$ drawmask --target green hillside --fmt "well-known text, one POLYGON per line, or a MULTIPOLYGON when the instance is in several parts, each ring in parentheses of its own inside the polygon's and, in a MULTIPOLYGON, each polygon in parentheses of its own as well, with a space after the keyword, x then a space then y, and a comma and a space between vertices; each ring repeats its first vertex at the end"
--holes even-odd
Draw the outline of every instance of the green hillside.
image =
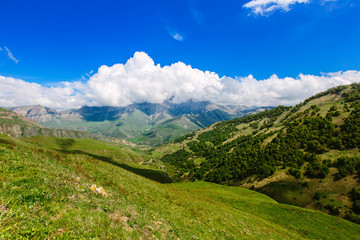
POLYGON ((158 183, 159 179, 150 180, 151 176, 165 176, 155 160, 134 149, 112 143, 105 143, 90 139, 69 139, 37 136, 32 138, 17 139, 0 134, 0 188, 0 239, 185 239, 351 239, 360 238, 360 226, 351 222, 325 214, 293 206, 278 203, 265 195, 242 188, 219 185, 205 182, 165 184, 158 183), (107 196, 90 189, 92 185, 103 188, 107 196))
POLYGON ((186 133, 200 129, 199 125, 195 123, 186 116, 180 116, 165 121, 149 129, 143 133, 139 136, 128 140, 136 143, 143 144, 151 146, 154 146, 162 143, 169 142, 186 133))
MULTIPOLYGON (((98 134, 110 137, 121 138, 133 137, 138 135, 142 132, 152 127, 151 121, 148 116, 144 113, 137 110, 130 114, 124 114, 118 119, 111 121, 107 120, 101 121, 88 121, 83 119, 78 116, 74 117, 72 116, 56 119, 58 118, 51 119, 42 123, 45 126, 51 128, 65 128, 74 130, 87 131, 98 134)), ((162 117, 161 119, 157 119, 158 121, 162 121, 162 117)), ((166 121, 169 118, 164 117, 166 121)))
POLYGON ((18 125, 22 127, 39 127, 42 126, 34 121, 29 120, 28 118, 24 117, 4 108, 1 108, 0 106, 0 125, 4 126, 9 125, 18 125))
POLYGON ((279 201, 319 210, 360 222, 360 193, 359 179, 360 161, 360 84, 354 84, 350 86, 341 86, 316 95, 294 107, 280 106, 274 109, 245 117, 218 123, 206 129, 183 136, 176 140, 172 145, 161 147, 152 152, 156 155, 171 149, 162 159, 175 179, 180 180, 202 180, 230 185, 236 185, 258 190, 265 193, 279 201))

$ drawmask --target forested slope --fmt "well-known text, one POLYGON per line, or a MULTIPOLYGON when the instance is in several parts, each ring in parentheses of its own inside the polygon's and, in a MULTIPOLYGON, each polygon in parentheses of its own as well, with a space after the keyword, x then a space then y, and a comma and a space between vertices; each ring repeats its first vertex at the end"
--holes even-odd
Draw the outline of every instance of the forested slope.
POLYGON ((188 134, 174 141, 173 146, 177 150, 162 157, 162 161, 167 164, 169 169, 173 169, 172 174, 179 180, 202 180, 219 183, 240 185, 251 188, 256 188, 276 198, 283 189, 279 185, 288 187, 289 195, 277 200, 299 205, 319 209, 356 220, 356 213, 360 212, 360 201, 358 183, 354 178, 358 178, 357 174, 360 169, 360 155, 358 150, 360 145, 360 84, 354 84, 350 86, 341 86, 318 94, 293 107, 280 106, 274 109, 245 117, 218 123, 205 130, 188 134), (335 186, 343 181, 344 188, 332 189, 331 185, 335 186))

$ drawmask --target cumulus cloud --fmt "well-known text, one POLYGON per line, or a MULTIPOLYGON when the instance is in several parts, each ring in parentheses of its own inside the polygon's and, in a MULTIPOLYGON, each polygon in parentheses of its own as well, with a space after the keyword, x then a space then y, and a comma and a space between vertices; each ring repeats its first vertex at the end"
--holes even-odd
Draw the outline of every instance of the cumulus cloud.
POLYGON ((133 57, 128 60, 126 64, 116 64, 111 67, 105 66, 101 66, 96 74, 91 77, 88 82, 89 92, 101 105, 124 106, 136 102, 144 102, 161 103, 166 100, 171 98, 175 102, 183 102, 190 99, 199 100, 207 100, 209 92, 214 97, 214 92, 218 93, 221 88, 221 81, 217 74, 207 71, 203 72, 181 62, 162 67, 159 64, 155 65, 153 60, 144 52, 136 52, 133 57))
POLYGON ((10 106, 33 105, 39 104, 44 106, 53 107, 59 109, 67 109, 77 107, 88 104, 88 101, 86 101, 86 96, 80 92, 85 90, 83 85, 79 82, 62 82, 60 87, 45 87, 38 84, 34 83, 27 82, 22 80, 9 77, 0 76, 0 106, 10 107, 10 106))
POLYGON ((19 61, 19 60, 15 58, 9 49, 5 46, 4 47, 5 51, 9 59, 10 59, 16 63, 16 65, 19 61))
POLYGON ((321 74, 320 76, 300 74, 297 78, 288 77, 279 78, 276 74, 267 79, 257 80, 252 76, 231 78, 227 77, 219 77, 215 72, 202 71, 180 62, 167 66, 161 66, 157 64, 144 52, 137 52, 124 64, 116 64, 112 66, 102 66, 85 82, 62 82, 56 87, 45 87, 35 83, 31 83, 18 79, 0 76, 0 106, 12 106, 38 104, 59 109, 80 107, 84 105, 95 106, 124 106, 134 103, 148 102, 153 103, 161 103, 169 99, 176 104, 191 100, 198 101, 209 101, 214 103, 252 106, 263 106, 294 105, 317 93, 339 85, 343 85, 360 82, 360 71, 350 71, 321 74))
POLYGON ((296 4, 299 3, 309 3, 309 0, 251 0, 251 1, 243 5, 243 7, 251 9, 252 13, 257 14, 263 15, 271 13, 277 10, 289 11, 291 6, 296 4))
POLYGON ((287 77, 285 78, 279 78, 276 74, 265 80, 256 80, 253 76, 241 77, 235 79, 223 77, 222 82, 224 87, 219 101, 223 103, 233 104, 237 103, 249 106, 266 106, 289 105, 294 105, 317 93, 336 86, 360 82, 360 71, 346 71, 344 72, 339 72, 324 74, 320 76, 308 75, 301 74, 296 78, 287 77))

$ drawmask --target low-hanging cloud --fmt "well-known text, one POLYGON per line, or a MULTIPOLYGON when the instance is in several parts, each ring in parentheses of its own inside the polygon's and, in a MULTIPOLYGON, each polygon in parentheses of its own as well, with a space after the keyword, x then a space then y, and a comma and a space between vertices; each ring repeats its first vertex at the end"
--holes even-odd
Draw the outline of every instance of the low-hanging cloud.
POLYGON ((79 82, 66 82, 60 83, 58 87, 46 87, 39 85, 41 84, 27 82, 20 79, 0 76, 0 106, 6 107, 26 105, 35 105, 39 104, 45 106, 60 109, 78 108, 89 103, 81 92, 84 86, 79 82))
POLYGON ((310 0, 252 0, 247 3, 243 5, 243 7, 251 9, 252 13, 262 15, 269 14, 277 10, 289 11, 291 6, 292 6, 298 3, 309 3, 310 0))
POLYGON ((112 66, 102 66, 85 82, 63 82, 54 87, 45 87, 35 83, 31 83, 18 79, 0 76, 0 106, 12 106, 38 104, 59 109, 80 107, 84 105, 95 106, 124 106, 134 103, 148 102, 153 103, 161 103, 167 100, 177 103, 185 102, 190 100, 199 101, 209 101, 213 103, 252 106, 263 106, 294 105, 317 93, 336 86, 360 82, 360 71, 348 71, 323 74, 319 76, 301 74, 296 78, 287 77, 279 78, 276 74, 265 80, 257 80, 252 76, 231 78, 227 77, 219 77, 215 72, 202 71, 180 62, 167 66, 161 66, 157 64, 144 52, 137 52, 124 64, 116 64, 112 66))

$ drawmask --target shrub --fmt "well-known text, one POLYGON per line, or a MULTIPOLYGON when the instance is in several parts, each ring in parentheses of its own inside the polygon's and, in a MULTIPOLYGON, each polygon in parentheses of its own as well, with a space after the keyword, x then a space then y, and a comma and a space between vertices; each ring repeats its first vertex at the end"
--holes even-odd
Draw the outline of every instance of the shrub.
POLYGON ((288 172, 288 173, 297 179, 300 179, 302 177, 301 170, 299 169, 294 168, 290 168, 288 172))
POLYGON ((311 162, 306 166, 305 175, 311 178, 325 178, 329 172, 329 169, 327 165, 317 158, 315 159, 316 160, 311 162))
POLYGON ((318 192, 317 191, 314 195, 313 199, 319 201, 321 199, 322 195, 322 194, 318 192))
POLYGON ((353 208, 352 208, 355 213, 359 214, 360 212, 360 200, 356 200, 355 202, 354 200, 353 208))
POLYGON ((351 195, 351 198, 353 202, 360 200, 360 189, 358 188, 353 188, 350 195, 351 195))
POLYGON ((345 215, 345 219, 346 219, 350 221, 355 223, 360 224, 360 216, 355 214, 347 214, 345 215))
POLYGON ((326 209, 328 209, 330 213, 330 214, 335 215, 339 215, 340 213, 340 212, 339 208, 331 204, 327 204, 326 207, 326 209))
POLYGON ((347 176, 348 175, 354 174, 355 171, 359 169, 360 162, 360 158, 356 157, 340 157, 342 158, 338 158, 334 163, 333 166, 338 168, 339 173, 338 171, 337 178, 339 179, 347 176))

